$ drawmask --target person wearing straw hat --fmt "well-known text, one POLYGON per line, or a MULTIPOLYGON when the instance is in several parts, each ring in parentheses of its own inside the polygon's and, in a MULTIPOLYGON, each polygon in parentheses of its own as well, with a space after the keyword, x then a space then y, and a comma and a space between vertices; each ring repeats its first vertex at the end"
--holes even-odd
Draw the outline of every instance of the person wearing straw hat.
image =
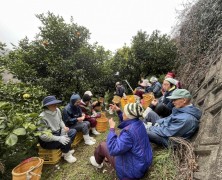
POLYGON ((189 91, 185 89, 176 89, 172 94, 172 95, 167 97, 167 98, 172 100, 175 107, 174 107, 171 115, 167 117, 163 118, 156 118, 155 121, 155 125, 153 126, 149 126, 145 125, 147 132, 149 138, 151 142, 167 147, 168 147, 169 143, 168 141, 169 137, 173 136, 176 137, 184 137, 182 138, 187 139, 191 138, 198 128, 199 126, 199 122, 201 115, 202 114, 200 110, 191 103, 191 97, 192 97, 189 91))
POLYGON ((122 113, 119 107, 115 105, 111 105, 112 111, 116 111, 119 117, 120 121, 118 128, 123 129, 118 137, 115 131, 115 123, 112 118, 109 121, 110 130, 106 142, 102 142, 96 149, 93 156, 90 157, 90 161, 92 165, 98 168, 103 168, 103 160, 106 158, 113 168, 115 168, 117 175, 120 180, 127 179, 138 179, 142 178, 147 171, 150 166, 152 162, 152 151, 150 143, 143 122, 139 119, 142 115, 143 111, 141 104, 135 103, 130 103, 124 106, 124 110, 122 113))
POLYGON ((43 106, 44 110, 40 115, 41 119, 39 123, 40 127, 39 126, 38 130, 43 133, 39 136, 39 142, 41 147, 45 149, 61 149, 64 159, 65 160, 70 163, 74 163, 77 159, 72 155, 74 152, 74 150, 71 150, 71 145, 75 137, 76 133, 77 133, 75 129, 69 129, 69 128, 65 126, 64 121, 63 123, 61 112, 57 106, 58 104, 62 102, 61 100, 57 100, 55 96, 48 96, 43 99, 43 106), (50 135, 43 132, 47 130, 51 130, 52 134, 50 135))

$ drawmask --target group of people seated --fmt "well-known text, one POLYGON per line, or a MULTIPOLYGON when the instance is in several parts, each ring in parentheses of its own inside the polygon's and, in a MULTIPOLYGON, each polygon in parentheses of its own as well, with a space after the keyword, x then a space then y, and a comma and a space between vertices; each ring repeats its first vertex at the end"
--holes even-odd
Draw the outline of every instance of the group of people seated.
MULTIPOLYGON (((122 180, 139 179, 143 177, 152 163, 153 154, 150 142, 160 145, 164 147, 169 147, 169 138, 173 136, 177 137, 181 137, 185 139, 190 139, 198 129, 201 115, 201 111, 191 103, 191 99, 192 97, 189 91, 181 88, 178 81, 171 77, 173 73, 168 73, 161 86, 156 77, 151 77, 151 84, 146 92, 153 92, 158 89, 163 93, 162 96, 158 95, 152 102, 150 106, 144 111, 143 106, 138 102, 126 104, 122 109, 115 104, 109 104, 112 111, 116 112, 119 118, 119 123, 118 128, 122 130, 118 136, 115 131, 116 123, 113 119, 109 119, 109 127, 110 127, 106 141, 99 144, 95 150, 94 155, 89 158, 92 165, 98 168, 102 168, 104 160, 108 161, 115 170, 119 179, 122 180)), ((85 143, 91 145, 95 143, 93 139, 89 135, 89 130, 88 128, 91 123, 92 131, 95 126, 95 122, 93 119, 97 117, 97 113, 93 118, 86 115, 88 111, 88 104, 89 99, 87 95, 81 102, 79 95, 72 95, 70 102, 65 108, 63 112, 63 120, 60 112, 56 106, 58 100, 49 101, 43 100, 43 106, 46 107, 44 111, 41 115, 48 124, 47 124, 56 134, 59 130, 59 137, 55 134, 49 138, 45 135, 40 136, 40 145, 44 148, 61 148, 64 154, 64 159, 70 162, 75 162, 76 159, 71 160, 67 160, 69 156, 73 153, 70 149, 70 145, 77 131, 83 130, 85 143), (49 121, 49 116, 53 116, 54 121, 49 121), (87 117, 91 120, 84 121, 87 117), (44 145, 50 142, 48 146, 44 145)), ((142 81, 142 86, 147 82, 142 81)), ((98 135, 95 130, 94 134, 98 135)))
POLYGON ((41 147, 47 149, 61 149, 65 160, 70 163, 75 163, 76 159, 72 154, 75 152, 71 149, 71 145, 78 131, 83 133, 83 137, 85 144, 90 145, 94 145, 97 141, 89 135, 90 128, 93 135, 97 135, 101 134, 96 130, 96 125, 97 123, 96 118, 98 118, 102 115, 94 110, 98 103, 98 101, 92 103, 91 101, 92 95, 91 91, 86 91, 82 97, 82 100, 78 94, 73 94, 70 99, 70 101, 65 107, 62 113, 58 107, 58 105, 63 101, 57 100, 55 96, 48 96, 43 99, 43 111, 40 115, 41 119, 39 123, 39 131, 45 132, 49 130, 53 133, 42 133, 39 137, 39 142, 41 147))

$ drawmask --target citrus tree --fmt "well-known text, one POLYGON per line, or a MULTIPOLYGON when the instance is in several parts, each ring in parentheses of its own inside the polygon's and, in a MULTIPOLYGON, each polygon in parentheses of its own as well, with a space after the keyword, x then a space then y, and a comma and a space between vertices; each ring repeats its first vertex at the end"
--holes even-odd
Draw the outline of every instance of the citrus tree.
POLYGON ((105 50, 103 47, 96 44, 91 45, 88 42, 90 34, 88 29, 73 22, 75 21, 71 18, 70 23, 66 23, 64 19, 60 16, 57 16, 49 12, 46 14, 40 14, 36 17, 41 21, 42 25, 39 29, 40 31, 36 36, 35 40, 31 41, 27 38, 20 40, 18 47, 14 47, 14 50, 10 52, 5 63, 10 71, 19 79, 23 82, 30 83, 43 86, 50 94, 54 94, 59 98, 68 99, 73 92, 79 92, 81 95, 85 91, 94 87, 99 86, 97 81, 102 75, 102 65, 109 57, 110 52, 105 50))

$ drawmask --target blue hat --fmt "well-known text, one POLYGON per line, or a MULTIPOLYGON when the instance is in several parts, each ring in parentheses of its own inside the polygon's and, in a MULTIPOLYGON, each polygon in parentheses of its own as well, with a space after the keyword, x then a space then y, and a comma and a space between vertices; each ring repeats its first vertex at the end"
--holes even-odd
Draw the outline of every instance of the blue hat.
POLYGON ((54 97, 56 96, 48 96, 44 98, 43 101, 43 107, 54 104, 58 104, 62 102, 61 100, 58 100, 54 97))

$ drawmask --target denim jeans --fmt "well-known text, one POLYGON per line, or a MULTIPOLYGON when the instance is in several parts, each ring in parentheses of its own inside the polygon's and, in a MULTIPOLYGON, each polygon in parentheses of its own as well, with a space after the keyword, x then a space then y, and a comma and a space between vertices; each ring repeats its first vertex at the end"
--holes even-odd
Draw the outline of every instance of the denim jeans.
POLYGON ((147 132, 150 142, 160 145, 166 147, 168 147, 169 144, 168 139, 167 137, 162 137, 153 132, 148 129, 147 128, 147 132))

